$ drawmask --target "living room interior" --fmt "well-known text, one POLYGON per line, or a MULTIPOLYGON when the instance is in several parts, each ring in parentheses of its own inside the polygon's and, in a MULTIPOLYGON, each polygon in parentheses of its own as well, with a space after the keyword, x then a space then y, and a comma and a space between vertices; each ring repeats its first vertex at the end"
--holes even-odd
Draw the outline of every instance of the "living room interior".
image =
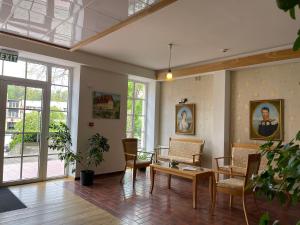
POLYGON ((90 224, 117 225, 146 225, 150 224, 175 225, 221 224, 232 225, 248 224, 267 225, 275 224, 300 225, 300 193, 300 60, 299 1, 289 0, 242 1, 172 0, 2 0, 0 6, 0 224, 11 225, 90 224))

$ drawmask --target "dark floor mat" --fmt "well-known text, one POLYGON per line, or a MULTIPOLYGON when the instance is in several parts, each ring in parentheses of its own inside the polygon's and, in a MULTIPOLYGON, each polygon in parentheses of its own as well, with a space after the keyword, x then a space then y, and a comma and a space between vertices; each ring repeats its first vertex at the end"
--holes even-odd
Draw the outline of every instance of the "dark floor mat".
POLYGON ((26 208, 26 207, 11 191, 7 188, 0 188, 0 213, 1 213, 5 212, 19 209, 26 208))

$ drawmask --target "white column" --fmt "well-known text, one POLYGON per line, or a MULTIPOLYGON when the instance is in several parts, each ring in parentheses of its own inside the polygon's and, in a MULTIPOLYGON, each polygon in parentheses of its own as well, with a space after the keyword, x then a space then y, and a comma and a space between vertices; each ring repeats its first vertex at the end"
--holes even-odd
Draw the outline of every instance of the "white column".
POLYGON ((213 101, 213 132, 212 136, 213 138, 212 147, 213 145, 212 152, 212 161, 213 159, 212 165, 215 166, 214 157, 230 156, 230 97, 230 71, 218 71, 214 73, 213 101))

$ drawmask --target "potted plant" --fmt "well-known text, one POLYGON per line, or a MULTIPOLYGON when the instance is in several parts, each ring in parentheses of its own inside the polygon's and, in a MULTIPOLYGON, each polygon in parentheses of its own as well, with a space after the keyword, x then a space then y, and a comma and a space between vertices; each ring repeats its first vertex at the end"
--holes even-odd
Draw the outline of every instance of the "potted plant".
POLYGON ((89 139, 89 149, 88 151, 86 169, 81 171, 80 180, 82 185, 88 186, 93 184, 94 171, 90 169, 92 165, 93 166, 96 167, 104 160, 103 158, 103 154, 104 152, 108 152, 110 147, 108 143, 108 139, 102 136, 98 133, 96 133, 90 138, 89 139))
POLYGON ((102 136, 98 132, 89 139, 89 149, 86 156, 86 160, 84 160, 81 152, 76 153, 72 151, 72 142, 71 137, 70 130, 67 125, 63 123, 57 124, 50 124, 50 134, 48 138, 49 142, 49 148, 58 152, 58 158, 64 162, 65 169, 69 164, 72 168, 72 172, 75 172, 75 162, 79 163, 85 169, 81 171, 80 176, 80 184, 87 186, 93 184, 94 171, 90 169, 92 165, 96 167, 103 161, 103 153, 108 152, 110 147, 108 143, 108 139, 102 136))
MULTIPOLYGON (((268 162, 268 166, 266 170, 256 177, 254 177, 254 187, 258 194, 266 196, 270 201, 277 198, 281 204, 288 206, 292 203, 293 204, 297 204, 300 200, 300 146, 299 148, 300 140, 300 130, 296 135, 296 137, 286 144, 282 144, 282 140, 275 144, 273 141, 268 141, 268 142, 260 146, 261 152, 262 150, 262 155, 266 155, 268 162)), ((259 225, 270 225, 270 218, 267 212, 261 218, 259 225)), ((272 224, 279 224, 278 219, 272 224)), ((300 221, 298 221, 296 225, 300 225, 300 221)))

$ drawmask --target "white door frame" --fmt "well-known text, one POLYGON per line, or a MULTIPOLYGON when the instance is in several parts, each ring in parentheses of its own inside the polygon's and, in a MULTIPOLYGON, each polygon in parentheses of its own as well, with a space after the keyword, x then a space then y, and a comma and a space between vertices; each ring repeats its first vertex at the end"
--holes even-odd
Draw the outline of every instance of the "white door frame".
POLYGON ((20 78, 1 76, 0 79, 0 114, 0 176, 0 186, 4 186, 42 181, 46 180, 47 168, 48 145, 47 140, 48 133, 49 127, 49 122, 50 104, 50 100, 51 84, 42 81, 28 80, 20 78), (7 91, 7 85, 16 85, 28 87, 39 88, 43 89, 42 110, 42 116, 41 120, 42 124, 41 131, 41 137, 39 159, 39 165, 38 178, 28 179, 25 180, 11 181, 3 183, 4 152, 5 130, 6 111, 7 91))

